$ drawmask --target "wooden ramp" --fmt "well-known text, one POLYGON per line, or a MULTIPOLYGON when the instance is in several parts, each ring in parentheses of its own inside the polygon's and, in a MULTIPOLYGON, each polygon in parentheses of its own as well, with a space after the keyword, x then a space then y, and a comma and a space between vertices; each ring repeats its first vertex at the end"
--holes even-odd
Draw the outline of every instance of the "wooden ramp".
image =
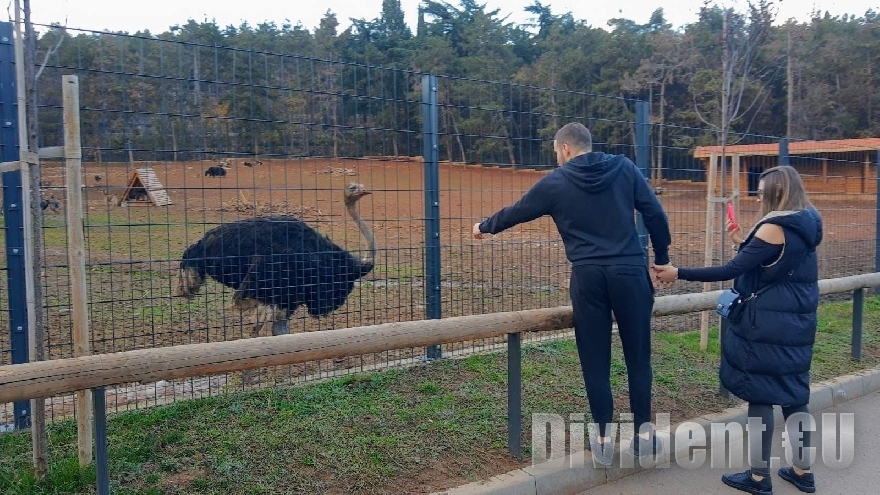
POLYGON ((172 205, 172 203, 166 191, 152 168, 140 168, 135 170, 121 199, 121 204, 125 205, 150 206, 148 205, 163 206, 172 205))

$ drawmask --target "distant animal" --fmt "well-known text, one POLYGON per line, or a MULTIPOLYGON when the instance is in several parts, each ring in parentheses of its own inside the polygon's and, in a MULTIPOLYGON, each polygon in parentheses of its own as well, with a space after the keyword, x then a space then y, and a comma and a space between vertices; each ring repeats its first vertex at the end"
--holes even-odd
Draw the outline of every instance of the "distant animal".
POLYGON ((94 179, 96 182, 100 182, 102 179, 100 175, 96 175, 95 174, 94 179))
POLYGON ((344 304, 355 282, 371 272, 375 263, 377 247, 373 232, 359 214, 355 204, 370 193, 362 184, 351 183, 344 190, 344 202, 347 210, 369 247, 366 257, 359 259, 343 249, 299 219, 288 216, 257 217, 224 224, 211 230, 184 251, 179 267, 176 295, 191 298, 198 292, 208 276, 233 289, 233 303, 240 311, 253 310, 258 317, 251 335, 256 338, 263 326, 260 315, 264 314, 266 326, 271 321, 273 335, 288 334, 288 317, 303 304, 313 318, 332 313, 344 304))
POLYGON ((211 177, 222 176, 220 177, 226 176, 226 171, 223 167, 217 166, 213 166, 208 168, 205 172, 204 176, 213 176, 211 177))
POLYGON ((58 201, 54 196, 54 194, 50 194, 49 198, 43 198, 41 201, 41 208, 44 212, 47 208, 51 208, 55 213, 59 213, 60 205, 58 201))
POLYGON ((653 188, 655 195, 662 195, 665 191, 665 189, 664 188, 660 186, 657 186, 653 188))
POLYGON ((243 162, 243 165, 248 167, 252 167, 255 165, 262 165, 262 162, 258 160, 254 162, 251 162, 247 161, 243 162))
POLYGON ((130 194, 129 194, 127 199, 131 201, 148 201, 149 197, 146 190, 142 188, 138 188, 136 189, 132 189, 130 194))

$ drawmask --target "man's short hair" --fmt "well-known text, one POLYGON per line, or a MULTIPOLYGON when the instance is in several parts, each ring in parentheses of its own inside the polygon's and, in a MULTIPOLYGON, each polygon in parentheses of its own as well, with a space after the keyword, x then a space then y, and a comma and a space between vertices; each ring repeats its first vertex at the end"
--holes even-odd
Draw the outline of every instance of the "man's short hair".
POLYGON ((592 139, 590 131, 581 123, 572 122, 565 125, 557 131, 554 140, 560 144, 565 143, 580 152, 588 152, 592 151, 592 139))

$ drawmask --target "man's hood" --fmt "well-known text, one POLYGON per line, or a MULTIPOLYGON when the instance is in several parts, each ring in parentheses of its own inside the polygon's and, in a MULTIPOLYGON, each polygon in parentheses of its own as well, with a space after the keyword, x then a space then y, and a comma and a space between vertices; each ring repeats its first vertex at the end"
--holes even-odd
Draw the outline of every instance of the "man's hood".
POLYGON ((608 188, 613 182, 622 169, 622 164, 625 158, 621 155, 611 155, 600 152, 590 152, 573 158, 567 162, 559 169, 561 174, 581 189, 588 192, 598 192, 608 188))

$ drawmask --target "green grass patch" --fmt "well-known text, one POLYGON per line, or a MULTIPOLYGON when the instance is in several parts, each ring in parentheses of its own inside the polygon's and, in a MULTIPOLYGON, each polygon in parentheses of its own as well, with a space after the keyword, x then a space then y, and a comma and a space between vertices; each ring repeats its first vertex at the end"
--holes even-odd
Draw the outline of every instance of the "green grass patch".
MULTIPOLYGON (((113 415, 108 426, 112 492, 132 494, 173 493, 377 493, 405 491, 409 487, 429 485, 437 490, 502 473, 522 464, 509 456, 506 449, 506 354, 499 353, 435 362, 424 366, 348 376, 308 386, 274 389, 187 401, 143 411, 113 415)), ((673 423, 737 403, 718 397, 718 361, 717 329, 712 329, 708 351, 701 351, 699 333, 656 333, 654 341, 655 412, 670 412, 673 423)), ((26 431, 0 435, 0 492, 7 494, 84 494, 93 492, 94 467, 79 469, 76 459, 76 434, 74 421, 60 421, 49 428, 50 477, 37 483, 30 472, 30 437, 26 431)), ((522 366, 525 457, 529 459, 529 416, 534 413, 586 413, 587 405, 576 349, 572 340, 524 346, 522 366)), ((816 381, 880 365, 880 298, 867 298, 865 311, 864 356, 862 363, 850 359, 851 303, 831 303, 822 306, 812 375, 816 381)), ((612 375, 617 411, 627 411, 627 376, 618 338, 614 339, 612 375)))

